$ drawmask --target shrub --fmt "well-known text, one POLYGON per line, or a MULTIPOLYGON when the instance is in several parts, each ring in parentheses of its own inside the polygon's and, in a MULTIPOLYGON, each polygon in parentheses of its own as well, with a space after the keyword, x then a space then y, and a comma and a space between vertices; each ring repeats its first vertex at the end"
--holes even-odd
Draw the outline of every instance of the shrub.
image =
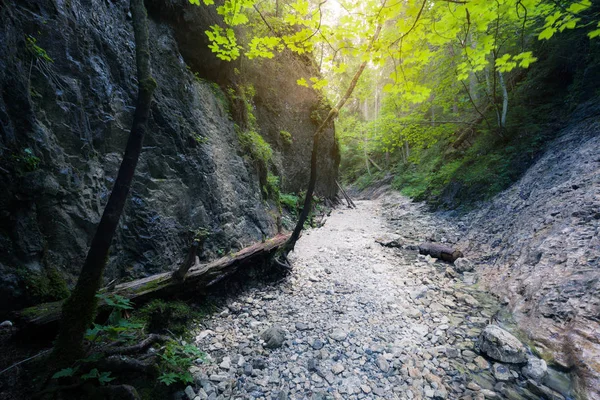
POLYGON ((299 198, 297 195, 288 193, 283 193, 285 194, 280 194, 280 203, 292 214, 297 215, 299 206, 299 198))
POLYGON ((267 175, 266 184, 263 188, 264 194, 266 198, 273 199, 279 206, 280 200, 280 181, 279 176, 273 175, 270 171, 267 175))

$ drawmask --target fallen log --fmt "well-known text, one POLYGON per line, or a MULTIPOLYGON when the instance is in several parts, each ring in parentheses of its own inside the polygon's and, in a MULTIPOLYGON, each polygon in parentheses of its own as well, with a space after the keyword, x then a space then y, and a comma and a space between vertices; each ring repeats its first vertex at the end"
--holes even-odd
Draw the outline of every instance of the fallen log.
MULTIPOLYGON (((290 234, 279 234, 272 238, 245 248, 236 253, 221 258, 206 264, 198 264, 190 268, 183 280, 173 279, 173 272, 165 272, 140 279, 116 285, 110 290, 100 291, 104 294, 109 294, 119 295, 132 300, 134 304, 139 305, 155 298, 167 298, 171 296, 192 292, 201 292, 219 282, 243 268, 262 263, 288 240, 290 234)), ((42 332, 41 328, 50 329, 55 329, 60 319, 62 301, 37 305, 15 312, 15 320, 23 332, 29 333, 42 332)), ((109 311, 109 305, 100 303, 98 313, 109 311)))
POLYGON ((457 259, 464 256, 462 252, 454 248, 444 245, 436 243, 431 243, 427 242, 419 245, 419 253, 423 255, 429 255, 434 258, 453 263, 457 259))

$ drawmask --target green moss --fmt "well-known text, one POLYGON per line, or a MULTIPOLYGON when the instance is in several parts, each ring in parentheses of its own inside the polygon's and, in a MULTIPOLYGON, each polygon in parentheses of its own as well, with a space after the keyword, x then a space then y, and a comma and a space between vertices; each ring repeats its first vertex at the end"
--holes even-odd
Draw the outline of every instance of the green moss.
POLYGON ((240 143, 244 149, 244 150, 248 152, 252 160, 262 164, 266 168, 272 160, 273 152, 271 147, 263 138, 260 134, 253 130, 242 130, 238 128, 237 132, 240 143))
POLYGON ((167 330, 179 335, 189 333, 188 325, 195 319, 202 318, 205 314, 201 311, 193 308, 181 301, 172 301, 154 300, 141 308, 136 317, 145 322, 148 331, 152 333, 161 333, 167 330))
POLYGON ((153 280, 143 285, 136 289, 135 288, 135 293, 142 293, 148 291, 155 290, 163 286, 165 282, 161 280, 153 280))
POLYGON ((158 86, 157 81, 152 77, 148 77, 150 78, 145 79, 141 82, 141 86, 145 91, 150 92, 154 91, 157 87, 158 86))
POLYGON ((31 172, 37 170, 41 161, 39 157, 36 156, 31 148, 24 148, 21 154, 13 154, 12 159, 16 162, 18 170, 21 173, 31 172))
POLYGON ((275 201, 278 206, 280 203, 280 180, 278 176, 274 175, 270 172, 267 175, 266 183, 263 188, 264 196, 271 199, 275 201))
POLYGON ((327 100, 324 96, 320 96, 317 102, 311 109, 310 117, 312 122, 317 126, 320 126, 326 118, 330 111, 331 107, 327 100))
POLYGON ((21 310, 20 313, 22 316, 28 319, 33 319, 55 313, 60 313, 63 302, 58 300, 57 302, 45 303, 34 306, 21 310))
POLYGON ((34 303, 50 302, 64 299, 68 297, 70 293, 66 282, 57 269, 49 268, 42 272, 33 272, 23 268, 17 270, 17 274, 20 279, 21 283, 28 295, 34 303))
POLYGON ((293 141, 291 133, 285 130, 281 130, 279 133, 280 133, 280 136, 285 144, 287 145, 291 145, 293 141))

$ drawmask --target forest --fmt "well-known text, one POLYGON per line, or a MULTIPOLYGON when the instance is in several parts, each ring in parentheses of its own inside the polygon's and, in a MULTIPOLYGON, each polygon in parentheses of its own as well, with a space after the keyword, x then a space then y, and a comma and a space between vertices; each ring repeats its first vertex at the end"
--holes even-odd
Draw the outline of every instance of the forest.
POLYGON ((55 399, 353 399, 374 398, 495 399, 593 399, 600 395, 599 257, 600 247, 598 126, 600 85, 600 5, 590 0, 197 0, 3 0, 1 9, 0 100, 0 246, 0 400, 26 398, 55 399))

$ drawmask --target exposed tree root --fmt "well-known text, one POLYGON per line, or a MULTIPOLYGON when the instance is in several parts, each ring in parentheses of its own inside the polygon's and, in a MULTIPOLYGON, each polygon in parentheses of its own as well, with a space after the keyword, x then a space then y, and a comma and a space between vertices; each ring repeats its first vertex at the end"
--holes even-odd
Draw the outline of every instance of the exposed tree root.
POLYGON ((167 336, 156 334, 151 334, 139 343, 135 345, 103 349, 102 352, 107 355, 115 355, 119 354, 122 355, 136 353, 140 352, 146 349, 153 344, 157 342, 165 342, 171 339, 167 336))
POLYGON ((155 356, 143 362, 135 358, 121 355, 112 355, 101 361, 97 365, 104 370, 108 370, 116 373, 129 372, 134 372, 149 375, 153 375, 155 371, 155 356))

